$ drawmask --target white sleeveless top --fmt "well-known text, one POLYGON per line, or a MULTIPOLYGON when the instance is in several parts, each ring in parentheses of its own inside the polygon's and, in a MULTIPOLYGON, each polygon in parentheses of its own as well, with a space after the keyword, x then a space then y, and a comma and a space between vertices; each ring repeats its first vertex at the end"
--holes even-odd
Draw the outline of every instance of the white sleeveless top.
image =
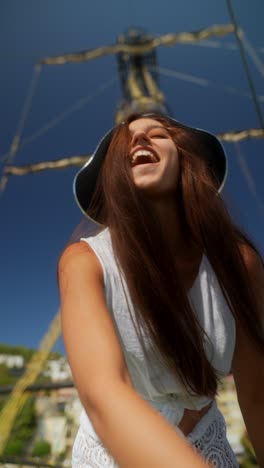
MULTIPOLYGON (((106 302, 119 337, 133 385, 139 394, 163 415, 172 425, 177 426, 183 415, 185 408, 200 410, 212 400, 206 396, 191 395, 186 390, 180 379, 164 366, 158 352, 154 352, 150 340, 143 333, 145 350, 143 350, 137 335, 134 319, 134 310, 124 277, 120 273, 116 263, 112 247, 109 229, 105 229, 95 236, 81 239, 89 244, 97 256, 103 269, 106 302)), ((219 377, 225 376, 230 372, 235 343, 235 321, 222 292, 216 276, 206 256, 203 255, 198 274, 192 287, 188 293, 189 300, 199 320, 202 327, 206 333, 204 343, 207 356, 219 377)), ((81 414, 80 423, 83 430, 97 439, 98 438, 84 409, 81 414)))

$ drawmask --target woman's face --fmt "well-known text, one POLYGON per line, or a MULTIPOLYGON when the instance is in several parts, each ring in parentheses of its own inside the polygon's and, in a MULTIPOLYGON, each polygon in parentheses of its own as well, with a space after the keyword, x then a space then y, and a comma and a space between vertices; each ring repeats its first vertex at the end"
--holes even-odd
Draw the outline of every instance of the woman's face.
POLYGON ((141 118, 130 123, 129 128, 132 138, 129 155, 131 164, 133 180, 136 186, 150 195, 157 197, 175 193, 179 176, 179 162, 178 151, 174 142, 168 132, 161 123, 151 118, 141 118))

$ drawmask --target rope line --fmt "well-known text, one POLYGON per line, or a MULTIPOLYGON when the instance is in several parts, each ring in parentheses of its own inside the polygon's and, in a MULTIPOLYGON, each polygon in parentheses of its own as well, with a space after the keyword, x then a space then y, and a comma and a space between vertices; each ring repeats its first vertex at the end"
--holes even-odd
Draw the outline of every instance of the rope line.
POLYGON ((87 155, 84 155, 68 157, 65 157, 51 161, 40 162, 38 163, 21 166, 8 166, 5 170, 6 176, 15 175, 26 175, 32 173, 41 172, 45 170, 54 169, 63 169, 67 167, 74 166, 82 166, 91 156, 91 154, 87 155))
POLYGON ((262 76, 264 77, 264 64, 261 60, 256 51, 252 45, 249 41, 245 33, 242 29, 239 28, 238 34, 244 46, 244 47, 248 53, 256 67, 262 76))
MULTIPOLYGON (((222 41, 210 40, 206 40, 202 41, 199 41, 191 43, 192 42, 185 44, 188 45, 200 47, 217 48, 225 49, 231 51, 236 51, 238 50, 238 46, 237 44, 232 42, 226 43, 220 42, 222 41)), ((241 35, 241 39, 244 43, 244 46, 246 50, 248 46, 248 50, 249 55, 252 54, 251 58, 254 62, 257 68, 259 67, 262 68, 263 64, 261 60, 256 51, 250 43, 244 31, 240 28, 239 27, 239 32, 241 35)), ((264 50, 263 48, 259 47, 256 49, 260 52, 259 53, 263 54, 264 50)), ((261 71, 259 70, 262 75, 262 69, 261 71)))
POLYGON ((39 63, 39 65, 62 65, 66 63, 78 62, 90 60, 106 55, 112 54, 116 54, 121 52, 133 55, 143 55, 151 51, 159 46, 171 46, 177 43, 189 43, 195 41, 205 40, 212 36, 222 36, 234 32, 234 27, 231 23, 227 25, 215 25, 198 31, 167 34, 153 39, 144 44, 120 44, 120 43, 110 46, 106 46, 94 49, 91 49, 79 52, 44 58, 39 63))
POLYGON ((24 139, 20 145, 20 149, 35 140, 39 137, 44 134, 48 131, 53 128, 66 118, 75 112, 79 110, 94 99, 100 96, 105 90, 109 88, 117 81, 117 77, 113 77, 113 78, 109 80, 98 88, 94 93, 80 99, 74 104, 63 112, 44 125, 30 136, 24 139))
MULTIPOLYGON (((117 77, 113 77, 113 78, 109 80, 97 89, 94 93, 87 96, 83 97, 71 106, 64 111, 53 118, 39 129, 29 136, 24 139, 20 144, 18 149, 21 150, 25 146, 29 144, 33 141, 53 128, 66 118, 83 107, 89 102, 90 102, 95 98, 101 95, 105 90, 109 88, 117 81, 117 77)), ((7 160, 9 152, 5 153, 0 159, 0 164, 2 160, 7 160)))
POLYGON ((260 128, 254 128, 252 129, 248 129, 237 131, 226 132, 218 134, 217 135, 218 138, 223 141, 230 142, 235 142, 243 140, 249 138, 264 138, 264 129, 260 128))
POLYGON ((248 64, 243 44, 241 40, 241 34, 239 31, 238 25, 235 17, 231 2, 231 0, 226 0, 226 2, 230 17, 232 22, 234 26, 234 30, 238 44, 240 52, 241 57, 244 67, 248 81, 256 111, 259 120, 260 126, 260 127, 264 129, 264 121, 261 109, 256 92, 253 80, 251 76, 250 70, 248 64))
POLYGON ((247 161, 242 152, 239 142, 234 142, 234 145, 236 157, 242 173, 244 177, 250 193, 251 193, 255 200, 257 205, 263 216, 264 216, 264 206, 261 200, 258 196, 256 187, 254 179, 250 171, 247 161))
MULTIPOLYGON (((5 168, 5 173, 8 177, 13 175, 20 176, 43 171, 51 169, 63 169, 67 167, 74 166, 82 166, 91 156, 91 154, 86 154, 84 155, 80 155, 69 157, 65 157, 58 159, 50 161, 46 161, 22 166, 9 166, 5 168)), ((243 140, 247 138, 264 138, 264 130, 256 128, 257 129, 249 129, 237 131, 221 133, 216 135, 220 140, 228 142, 237 142, 243 140)))
POLYGON ((25 123, 29 113, 33 97, 36 90, 37 83, 40 75, 41 68, 37 64, 34 68, 34 70, 32 80, 30 84, 29 90, 27 95, 26 98, 20 121, 18 125, 17 131, 16 133, 19 137, 21 136, 24 129, 25 123))
POLYGON ((237 50, 237 44, 231 42, 229 43, 222 43, 221 41, 211 40, 204 40, 198 42, 188 43, 188 45, 192 45, 200 47, 217 48, 219 48, 231 50, 237 50))
MULTIPOLYGON (((179 72, 167 68, 161 67, 154 67, 152 66, 148 69, 158 71, 162 75, 174 78, 204 87, 206 86, 225 91, 227 93, 237 95, 243 97, 251 98, 251 93, 246 91, 241 91, 237 89, 230 86, 221 86, 213 83, 206 79, 192 75, 179 72)), ((258 95, 259 100, 264 102, 264 95, 258 95)))
MULTIPOLYGON (((34 69, 33 75, 27 92, 22 111, 21 116, 19 120, 16 132, 14 136, 9 150, 6 156, 5 161, 6 165, 10 165, 13 162, 19 146, 21 136, 25 126, 26 120, 28 116, 32 102, 33 97, 36 90, 37 82, 39 78, 41 68, 37 65, 34 69)), ((4 174, 0 180, 0 194, 5 190, 8 178, 4 174)))

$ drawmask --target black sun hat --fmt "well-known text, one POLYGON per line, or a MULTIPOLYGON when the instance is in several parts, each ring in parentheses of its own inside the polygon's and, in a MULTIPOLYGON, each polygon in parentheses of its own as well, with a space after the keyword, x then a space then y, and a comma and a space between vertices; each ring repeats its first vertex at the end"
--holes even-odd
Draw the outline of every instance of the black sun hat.
MULTIPOLYGON (((78 172, 75 177, 73 183, 73 190, 76 202, 84 215, 96 222, 98 221, 89 216, 88 209, 89 206, 96 187, 97 180, 100 170, 116 128, 116 125, 106 133, 100 141, 91 157, 78 172)), ((201 129, 188 126, 181 123, 173 118, 155 113, 147 113, 145 114, 141 114, 139 118, 147 118, 164 117, 170 121, 173 126, 192 131, 200 140, 203 146, 208 149, 204 156, 209 167, 213 173, 218 183, 218 194, 222 191, 227 177, 228 169, 228 163, 226 154, 222 145, 218 138, 210 132, 201 129)))

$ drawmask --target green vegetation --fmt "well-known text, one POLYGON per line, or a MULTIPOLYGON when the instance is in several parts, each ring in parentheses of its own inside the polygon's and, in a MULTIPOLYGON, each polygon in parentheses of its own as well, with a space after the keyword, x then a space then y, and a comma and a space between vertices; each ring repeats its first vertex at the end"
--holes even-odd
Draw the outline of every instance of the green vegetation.
POLYGON ((8 368, 5 364, 0 364, 0 385, 13 385, 17 381, 17 377, 11 374, 9 369, 8 368))
POLYGON ((239 461, 239 466, 242 468, 257 468, 258 466, 254 451, 254 450, 251 443, 248 438, 247 434, 245 433, 242 438, 241 442, 245 450, 245 452, 239 461))
POLYGON ((28 361, 31 357, 34 352, 34 350, 33 349, 29 349, 22 346, 15 346, 3 344, 0 343, 0 354, 17 355, 23 356, 26 361, 28 361))
POLYGON ((39 457, 44 457, 51 454, 51 445, 48 441, 44 440, 40 440, 35 443, 32 453, 32 456, 39 457))
MULTIPOLYGON (((25 360, 25 365, 30 360, 32 356, 35 352, 35 350, 27 348, 20 346, 13 346, 0 343, 0 355, 2 354, 13 355, 17 355, 22 356, 25 360)), ((5 363, 0 363, 0 386, 14 385, 17 381, 19 379, 20 369, 15 373, 16 367, 8 368, 5 363)), ((40 375, 35 383, 38 384, 50 382, 50 378, 44 375, 40 375)), ((61 358, 62 356, 59 352, 52 352, 49 356, 49 360, 53 360, 61 358)), ((21 369, 21 370, 23 374, 23 369, 21 369)))
POLYGON ((35 401, 34 397, 30 397, 25 403, 23 407, 18 415, 9 438, 9 440, 4 450, 3 455, 7 456, 14 455, 26 455, 26 452, 28 445, 32 438, 35 430, 36 424, 36 417, 34 405, 35 401))
POLYGON ((64 460, 66 456, 66 449, 62 451, 62 453, 61 451, 57 457, 57 461, 64 461, 64 460))
POLYGON ((14 439, 9 442, 8 443, 4 451, 4 455, 11 456, 16 456, 20 455, 24 453, 23 449, 24 445, 23 441, 22 441, 18 439, 14 439))
MULTIPOLYGON (((13 385, 19 380, 19 376, 15 375, 13 375, 12 368, 8 368, 5 364, 0 364, 0 386, 6 386, 13 385)), ((51 381, 50 377, 42 375, 41 376, 40 374, 35 383, 38 384, 44 384, 51 381)))
MULTIPOLYGON (((26 362, 29 361, 32 356, 36 351, 36 350, 17 345, 18 346, 14 346, 0 343, 0 354, 16 355, 20 355, 23 356, 26 362)), ((49 354, 49 359, 58 359, 63 356, 58 352, 53 352, 49 354)))

